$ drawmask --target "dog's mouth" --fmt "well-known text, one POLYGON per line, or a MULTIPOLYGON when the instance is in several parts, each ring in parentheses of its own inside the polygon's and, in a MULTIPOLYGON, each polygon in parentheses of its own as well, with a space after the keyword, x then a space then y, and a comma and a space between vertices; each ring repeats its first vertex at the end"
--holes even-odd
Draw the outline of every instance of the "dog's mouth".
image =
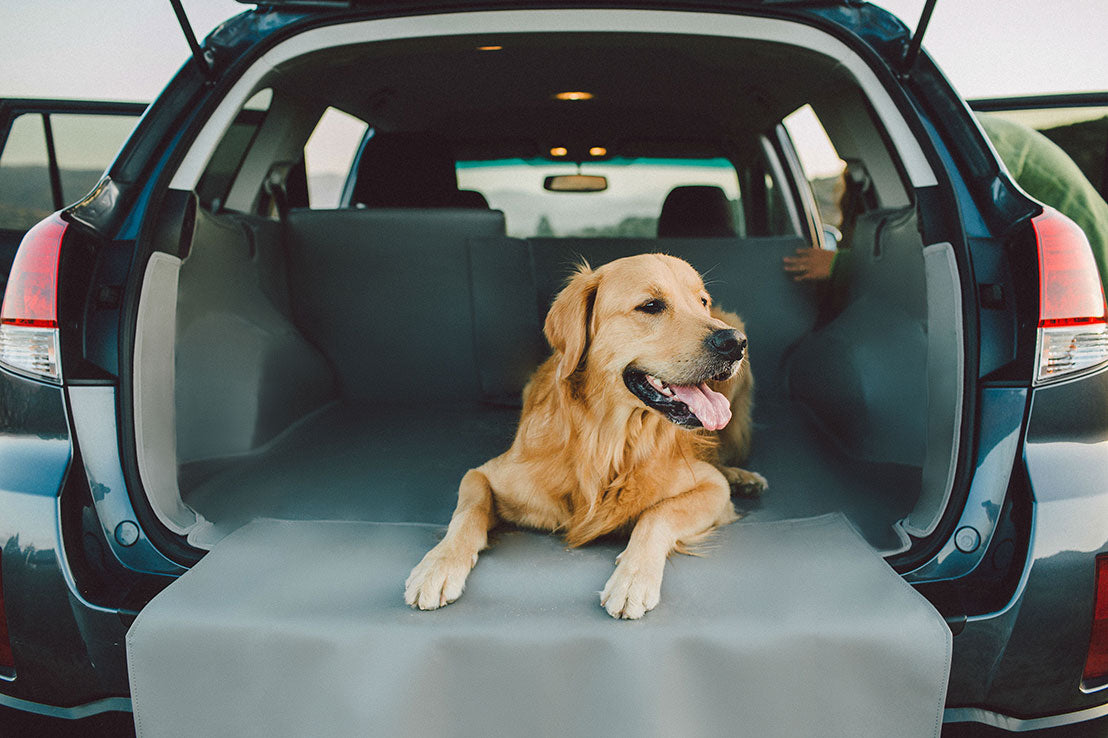
MULTIPOLYGON (((714 431, 724 428, 731 419, 730 403, 724 395, 711 389, 704 380, 695 384, 681 385, 671 384, 643 371, 629 367, 623 372, 623 380, 628 389, 646 405, 660 412, 673 423, 686 428, 703 428, 714 431)), ((728 370, 710 378, 721 381, 732 375, 728 370)))

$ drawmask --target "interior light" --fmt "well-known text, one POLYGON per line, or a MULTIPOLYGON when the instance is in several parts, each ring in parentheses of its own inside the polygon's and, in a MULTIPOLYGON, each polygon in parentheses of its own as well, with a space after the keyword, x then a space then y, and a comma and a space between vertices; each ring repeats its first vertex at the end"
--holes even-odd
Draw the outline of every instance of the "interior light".
POLYGON ((582 91, 565 91, 557 93, 553 96, 554 99, 564 101, 580 101, 593 99, 594 97, 593 93, 582 91))
POLYGON ((607 148, 603 147, 596 146, 589 149, 589 155, 596 157, 601 157, 607 155, 607 148))
POLYGON ((476 47, 478 51, 498 51, 503 49, 503 46, 499 45, 488 45, 476 47))
POLYGON ((562 157, 567 156, 568 150, 564 147, 555 147, 550 149, 550 155, 553 157, 562 157))

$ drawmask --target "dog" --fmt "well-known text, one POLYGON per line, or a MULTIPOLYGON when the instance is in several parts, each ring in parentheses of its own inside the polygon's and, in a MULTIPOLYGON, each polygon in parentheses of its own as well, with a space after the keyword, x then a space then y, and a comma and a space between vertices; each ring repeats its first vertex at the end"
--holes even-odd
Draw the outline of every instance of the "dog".
POLYGON ((594 269, 583 263, 555 299, 545 320, 544 333, 554 352, 534 373, 523 392, 523 406, 515 439, 507 452, 466 473, 461 481, 456 508, 443 539, 415 566, 405 584, 405 603, 422 610, 434 610, 458 599, 491 529, 501 521, 562 534, 572 548, 608 534, 629 534, 628 543, 600 596, 601 605, 615 618, 638 619, 658 604, 665 561, 672 552, 687 552, 714 529, 739 519, 731 499, 731 485, 746 494, 758 494, 768 486, 762 475, 734 466, 745 458, 751 441, 752 377, 743 323, 736 315, 714 308, 701 276, 684 260, 664 254, 643 254, 614 261, 594 269))

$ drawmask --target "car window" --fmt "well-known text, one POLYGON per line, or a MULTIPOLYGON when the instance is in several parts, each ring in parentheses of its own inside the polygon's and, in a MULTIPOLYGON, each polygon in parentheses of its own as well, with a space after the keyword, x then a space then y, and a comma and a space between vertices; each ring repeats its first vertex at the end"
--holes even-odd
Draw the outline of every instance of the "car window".
POLYGON ((721 188, 735 215, 736 230, 742 235, 739 181, 735 167, 726 158, 676 159, 654 158, 616 158, 580 164, 536 158, 480 161, 461 161, 457 163, 458 189, 481 192, 492 208, 505 212, 509 236, 521 237, 656 237, 658 218, 667 195, 676 187, 690 185, 709 185, 721 188), (601 175, 607 178, 608 188, 599 192, 552 192, 543 188, 547 177, 567 174, 601 175))
POLYGON ((51 113, 47 117, 52 133, 60 174, 63 203, 77 201, 93 189, 115 157, 137 122, 137 118, 131 116, 70 113, 51 113))
POLYGON ((309 206, 314 209, 333 209, 339 207, 347 178, 354 164, 355 159, 369 128, 367 123, 336 108, 330 107, 324 112, 304 147, 304 160, 309 206))
POLYGON ((840 205, 845 188, 843 178, 847 164, 839 155, 817 115, 810 105, 804 105, 785 118, 782 123, 789 135, 811 190, 823 224, 841 228, 843 217, 840 205))
POLYGON ((51 187, 45 132, 42 114, 22 114, 13 120, 0 160, 0 229, 19 231, 25 231, 56 209, 51 187))
POLYGON ((225 200, 236 175, 264 120, 272 100, 272 91, 267 88, 256 93, 247 101, 221 140, 197 185, 196 190, 200 204, 209 210, 218 211, 225 200))
POLYGON ((13 119, 0 161, 0 229, 24 231, 60 207, 80 199, 96 185, 137 122, 137 115, 102 114, 52 111, 23 113, 13 119), (57 182, 51 180, 50 145, 57 163, 57 182))

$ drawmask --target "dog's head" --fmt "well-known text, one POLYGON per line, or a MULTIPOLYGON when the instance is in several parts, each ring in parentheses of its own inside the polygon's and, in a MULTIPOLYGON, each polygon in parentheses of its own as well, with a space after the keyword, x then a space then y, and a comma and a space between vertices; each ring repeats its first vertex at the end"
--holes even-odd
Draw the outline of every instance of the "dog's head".
POLYGON ((555 300, 547 316, 544 331, 557 357, 556 377, 560 385, 578 384, 591 394, 600 393, 617 403, 645 404, 681 427, 720 430, 730 419, 729 399, 707 385, 734 377, 744 363, 746 339, 741 332, 711 315, 711 299, 699 274, 684 260, 663 254, 646 254, 615 260, 595 270, 582 266, 555 300))

